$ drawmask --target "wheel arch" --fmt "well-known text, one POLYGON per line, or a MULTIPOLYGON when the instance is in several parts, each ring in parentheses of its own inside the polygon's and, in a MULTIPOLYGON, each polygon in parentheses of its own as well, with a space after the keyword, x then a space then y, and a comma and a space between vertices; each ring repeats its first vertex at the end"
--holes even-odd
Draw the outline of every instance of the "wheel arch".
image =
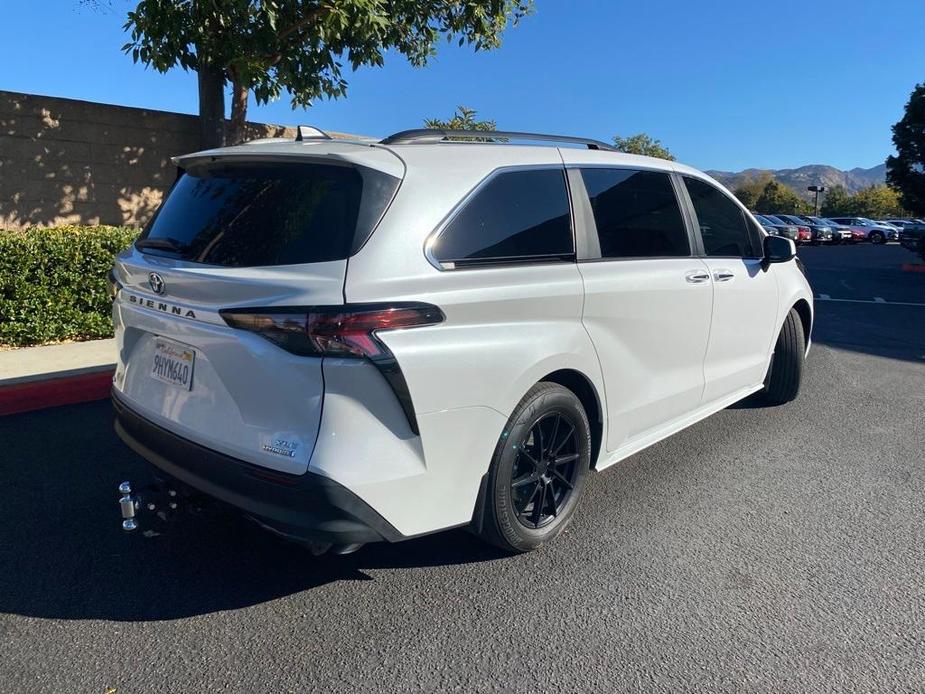
POLYGON ((805 299, 800 298, 793 304, 792 308, 797 311, 801 321, 803 329, 805 345, 809 346, 813 322, 813 314, 809 304, 805 299))
POLYGON ((603 442, 604 414, 603 405, 600 396, 590 378, 578 370, 570 368, 564 368, 548 373, 537 382, 547 381, 559 384, 573 392, 581 403, 588 418, 591 431, 591 469, 595 469, 603 442))
MULTIPOLYGON (((576 395, 586 412, 591 430, 591 469, 596 469, 603 442, 605 419, 604 403, 592 380, 586 374, 575 368, 563 367, 547 373, 542 377, 532 383, 521 395, 521 400, 532 387, 541 382, 551 382, 556 383, 568 389, 576 395)), ((489 472, 488 470, 482 476, 473 511, 470 527, 476 532, 481 532, 485 517, 485 505, 489 472)))

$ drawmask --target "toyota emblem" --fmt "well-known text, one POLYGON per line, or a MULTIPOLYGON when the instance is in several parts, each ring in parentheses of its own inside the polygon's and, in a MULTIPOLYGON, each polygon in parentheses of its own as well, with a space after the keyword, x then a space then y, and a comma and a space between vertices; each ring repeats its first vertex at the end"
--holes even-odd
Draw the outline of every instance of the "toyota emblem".
POLYGON ((159 274, 153 272, 148 274, 148 282, 151 289, 154 293, 160 295, 164 293, 165 289, 165 283, 163 279, 159 274))

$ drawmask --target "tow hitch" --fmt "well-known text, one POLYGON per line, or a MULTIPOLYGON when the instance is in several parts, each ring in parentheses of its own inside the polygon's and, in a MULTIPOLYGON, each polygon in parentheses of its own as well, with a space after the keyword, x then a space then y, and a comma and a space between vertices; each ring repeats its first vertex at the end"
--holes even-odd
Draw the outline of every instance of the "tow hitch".
MULTIPOLYGON (((181 512, 201 509, 198 504, 190 504, 190 499, 185 499, 174 489, 163 483, 157 483, 148 485, 135 492, 130 481, 123 481, 117 489, 120 495, 119 502, 122 518, 122 529, 127 532, 133 532, 139 529, 141 517, 148 516, 152 521, 164 523, 171 521, 181 512)), ((144 535, 155 535, 160 533, 152 529, 143 531, 144 535)))

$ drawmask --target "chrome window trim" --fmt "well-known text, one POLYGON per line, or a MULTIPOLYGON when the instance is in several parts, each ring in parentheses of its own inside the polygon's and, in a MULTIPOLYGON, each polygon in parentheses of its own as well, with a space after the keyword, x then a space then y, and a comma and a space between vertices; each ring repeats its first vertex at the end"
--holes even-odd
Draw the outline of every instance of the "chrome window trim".
MULTIPOLYGON (((501 174, 522 171, 545 170, 559 171, 563 177, 563 183, 569 203, 569 219, 572 241, 572 255, 574 256, 576 243, 574 217, 570 192, 565 167, 561 164, 548 163, 544 164, 514 165, 501 166, 492 170, 461 198, 442 221, 426 237, 423 248, 425 257, 432 266, 441 272, 474 269, 481 266, 480 264, 458 266, 454 261, 441 262, 434 256, 434 247, 440 236, 459 214, 489 182, 501 174)), ((553 259, 563 256, 535 256, 536 261, 526 260, 512 263, 519 266, 536 263, 548 263, 553 259)), ((486 259, 485 265, 491 265, 491 259, 486 259)))

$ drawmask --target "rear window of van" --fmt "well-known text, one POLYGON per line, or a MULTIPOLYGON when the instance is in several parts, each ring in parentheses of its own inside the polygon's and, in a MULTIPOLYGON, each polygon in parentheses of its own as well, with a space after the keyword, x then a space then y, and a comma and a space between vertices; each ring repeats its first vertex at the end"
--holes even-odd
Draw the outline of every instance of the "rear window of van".
POLYGON ((137 243, 137 247, 144 252, 214 265, 235 267, 284 265, 344 260, 357 251, 369 237, 395 193, 400 179, 369 168, 348 165, 275 163, 269 164, 225 164, 218 162, 188 169, 178 179, 164 202, 137 243))

